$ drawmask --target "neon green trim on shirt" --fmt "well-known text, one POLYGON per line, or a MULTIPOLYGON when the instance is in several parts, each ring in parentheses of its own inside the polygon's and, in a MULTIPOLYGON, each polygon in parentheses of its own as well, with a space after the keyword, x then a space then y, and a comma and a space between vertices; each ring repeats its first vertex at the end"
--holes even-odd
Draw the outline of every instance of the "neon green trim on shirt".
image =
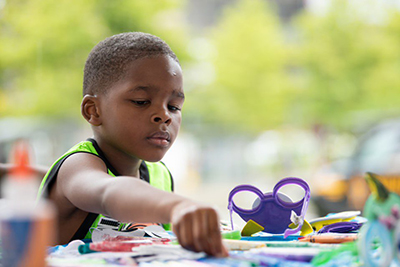
MULTIPOLYGON (((168 170, 164 164, 160 162, 144 162, 147 166, 149 177, 149 182, 152 186, 164 191, 172 192, 171 176, 168 170)), ((99 155, 91 141, 83 141, 74 146, 70 149, 55 162, 51 167, 43 179, 39 188, 38 199, 42 194, 43 189, 46 181, 51 171, 55 165, 66 157, 74 153, 85 152, 93 154, 99 156, 99 155)), ((85 238, 91 238, 91 233, 90 229, 96 228, 101 218, 106 216, 99 214, 91 226, 85 238)), ((172 229, 170 224, 163 224, 164 229, 168 230, 172 229)), ((108 174, 115 177, 109 168, 108 170, 108 174)), ((122 223, 119 229, 123 227, 122 223)))

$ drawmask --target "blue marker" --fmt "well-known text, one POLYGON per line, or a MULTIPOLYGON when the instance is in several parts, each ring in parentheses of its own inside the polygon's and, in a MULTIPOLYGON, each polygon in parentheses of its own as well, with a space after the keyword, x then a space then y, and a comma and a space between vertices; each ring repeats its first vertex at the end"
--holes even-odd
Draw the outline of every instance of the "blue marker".
POLYGON ((258 236, 242 237, 241 240, 248 241, 259 241, 263 242, 274 241, 280 241, 284 242, 291 241, 297 241, 300 237, 300 235, 295 235, 287 236, 285 239, 283 235, 272 235, 270 236, 258 236))

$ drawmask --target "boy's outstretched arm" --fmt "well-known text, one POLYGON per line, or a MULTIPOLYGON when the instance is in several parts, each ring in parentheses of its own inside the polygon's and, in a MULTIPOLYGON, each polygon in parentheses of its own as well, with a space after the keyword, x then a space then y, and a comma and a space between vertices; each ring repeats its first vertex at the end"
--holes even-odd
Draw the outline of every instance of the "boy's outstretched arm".
POLYGON ((193 251, 203 251, 210 255, 217 256, 228 256, 227 249, 223 246, 219 226, 219 219, 216 210, 206 205, 201 204, 178 195, 160 190, 137 178, 126 176, 113 177, 107 174, 107 169, 102 160, 93 155, 84 153, 79 153, 71 156, 65 161, 60 169, 54 189, 57 199, 64 198, 66 202, 82 210, 107 215, 122 222, 134 222, 143 223, 147 222, 172 223, 173 230, 182 246, 193 251))

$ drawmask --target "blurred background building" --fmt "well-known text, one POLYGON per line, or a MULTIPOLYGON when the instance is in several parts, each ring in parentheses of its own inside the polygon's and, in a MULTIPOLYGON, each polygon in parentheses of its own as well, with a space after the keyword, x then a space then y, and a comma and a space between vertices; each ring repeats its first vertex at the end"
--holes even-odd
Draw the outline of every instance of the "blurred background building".
MULTIPOLYGON (((252 184, 264 191, 270 191, 275 183, 283 177, 294 176, 304 178, 311 186, 314 202, 307 217, 324 216, 327 212, 362 208, 367 190, 362 176, 367 170, 381 174, 391 189, 400 191, 399 175, 400 132, 397 119, 400 115, 400 10, 400 0, 335 1, 323 0, 206 0, 114 1, 26 0, 14 1, 0 0, 0 162, 7 162, 11 144, 19 138, 28 139, 33 147, 36 164, 48 166, 74 144, 90 136, 90 128, 80 116, 80 104, 84 61, 92 47, 107 36, 127 31, 140 31, 152 33, 166 40, 178 56, 182 65, 187 99, 183 111, 183 123, 179 138, 164 159, 174 176, 177 192, 214 205, 219 209, 222 219, 228 219, 227 202, 229 191, 239 184, 252 184)), ((251 205, 253 198, 249 196, 242 199, 243 205, 251 205)))

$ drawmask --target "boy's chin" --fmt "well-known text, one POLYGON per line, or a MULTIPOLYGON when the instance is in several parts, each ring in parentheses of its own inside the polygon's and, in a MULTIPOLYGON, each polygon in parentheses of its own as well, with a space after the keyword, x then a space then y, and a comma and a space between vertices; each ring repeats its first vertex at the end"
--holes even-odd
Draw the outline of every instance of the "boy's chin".
POLYGON ((163 155, 151 156, 143 158, 144 161, 151 162, 157 162, 161 161, 165 154, 161 154, 163 155))
POLYGON ((168 151, 170 147, 167 147, 167 148, 149 149, 146 153, 139 155, 140 159, 141 159, 148 162, 158 162, 162 160, 168 151))
POLYGON ((149 160, 145 159, 143 160, 147 162, 152 162, 153 163, 158 162, 162 160, 162 158, 158 159, 153 159, 149 160))

